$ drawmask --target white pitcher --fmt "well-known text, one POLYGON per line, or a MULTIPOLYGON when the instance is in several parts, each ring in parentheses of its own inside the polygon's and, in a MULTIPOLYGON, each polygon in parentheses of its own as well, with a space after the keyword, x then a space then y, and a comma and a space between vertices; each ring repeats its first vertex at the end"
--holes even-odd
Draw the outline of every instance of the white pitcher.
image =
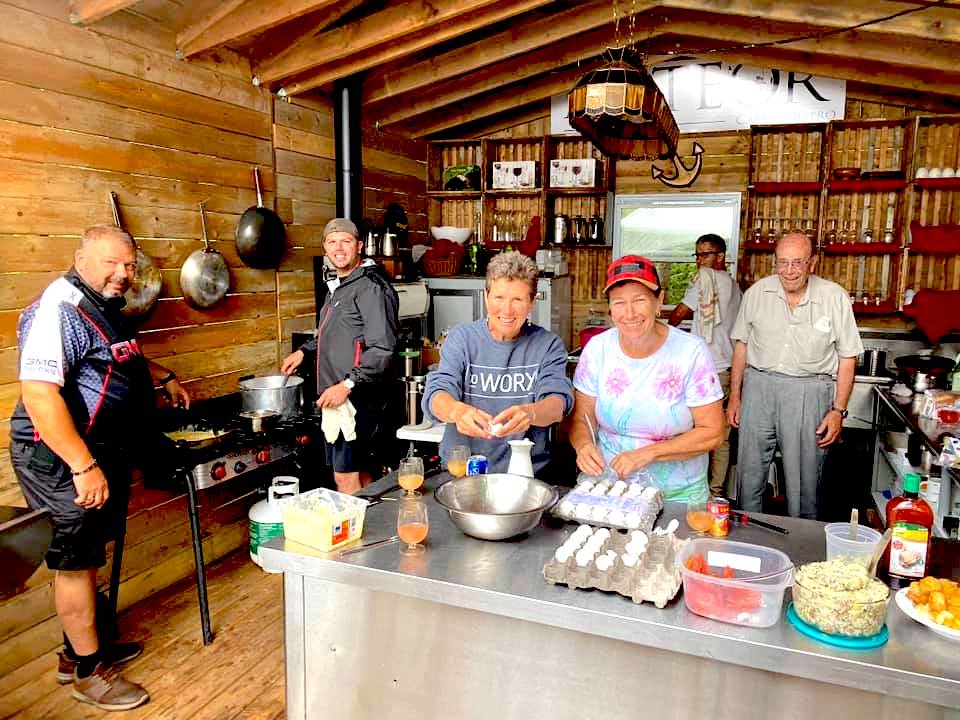
POLYGON ((534 477, 534 473, 532 464, 531 451, 534 444, 532 440, 525 439, 507 441, 512 449, 507 471, 508 474, 530 477, 534 477))

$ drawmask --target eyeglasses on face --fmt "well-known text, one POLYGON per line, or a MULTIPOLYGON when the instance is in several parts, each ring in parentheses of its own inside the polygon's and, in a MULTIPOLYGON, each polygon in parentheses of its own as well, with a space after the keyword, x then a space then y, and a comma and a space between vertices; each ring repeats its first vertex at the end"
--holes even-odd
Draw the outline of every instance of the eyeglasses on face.
POLYGON ((810 257, 803 259, 775 259, 775 267, 778 269, 801 269, 805 267, 810 260, 810 257))
POLYGON ((692 257, 698 258, 705 257, 713 255, 718 255, 720 251, 705 251, 703 252, 697 252, 693 253, 692 257))

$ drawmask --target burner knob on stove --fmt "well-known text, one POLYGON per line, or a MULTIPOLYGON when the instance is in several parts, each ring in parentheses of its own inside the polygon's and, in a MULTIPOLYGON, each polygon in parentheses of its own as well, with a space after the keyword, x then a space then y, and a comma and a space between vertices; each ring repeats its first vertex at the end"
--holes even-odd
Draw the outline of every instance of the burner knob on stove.
POLYGON ((296 437, 295 441, 298 446, 305 446, 310 443, 310 439, 309 435, 305 434, 301 434, 296 437))
POLYGON ((234 466, 234 471, 239 474, 245 471, 247 467, 245 463, 241 461, 237 461, 234 466))
POLYGON ((211 467, 210 474, 213 480, 223 480, 227 474, 227 470, 226 466, 224 462, 217 462, 211 467))
POLYGON ((270 458, 270 451, 266 449, 257 451, 255 456, 257 463, 264 463, 269 462, 270 458))

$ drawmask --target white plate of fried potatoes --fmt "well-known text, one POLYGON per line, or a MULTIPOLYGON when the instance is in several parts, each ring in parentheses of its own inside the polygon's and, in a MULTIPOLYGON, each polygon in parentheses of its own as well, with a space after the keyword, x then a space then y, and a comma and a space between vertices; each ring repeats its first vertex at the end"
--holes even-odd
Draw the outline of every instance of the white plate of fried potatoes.
POLYGON ((904 588, 898 591, 895 596, 896 604, 908 617, 926 626, 941 636, 956 641, 960 641, 960 584, 956 581, 927 577, 920 581, 914 581, 909 588, 904 588))

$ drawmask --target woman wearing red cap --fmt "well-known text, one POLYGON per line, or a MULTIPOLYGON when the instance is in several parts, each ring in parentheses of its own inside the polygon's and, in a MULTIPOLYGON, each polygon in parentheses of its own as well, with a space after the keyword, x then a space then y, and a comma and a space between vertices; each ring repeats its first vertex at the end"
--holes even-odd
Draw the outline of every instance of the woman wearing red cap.
POLYGON ((708 349, 701 339, 656 321, 663 301, 659 278, 653 262, 641 256, 627 255, 616 260, 608 267, 605 291, 614 327, 595 337, 584 348, 574 379, 576 401, 570 438, 577 455, 578 468, 587 473, 600 476, 607 465, 624 480, 646 469, 669 500, 699 500, 708 497, 708 452, 722 443, 722 390, 708 349), (585 417, 598 429, 597 445, 592 439, 585 417))

